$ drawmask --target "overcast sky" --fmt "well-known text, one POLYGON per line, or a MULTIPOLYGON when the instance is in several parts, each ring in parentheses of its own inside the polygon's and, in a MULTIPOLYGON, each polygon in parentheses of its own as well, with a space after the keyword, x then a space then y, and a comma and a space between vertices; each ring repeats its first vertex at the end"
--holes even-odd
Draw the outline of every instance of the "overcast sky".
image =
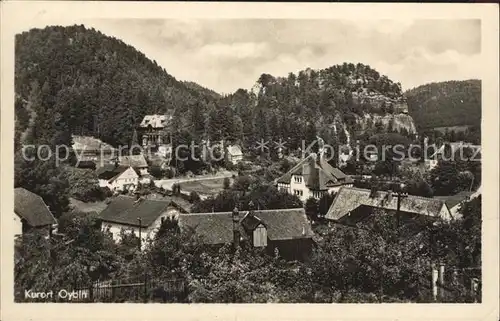
POLYGON ((297 72, 308 67, 317 69, 347 62, 368 64, 393 80, 401 82, 404 90, 433 81, 480 78, 481 20, 417 20, 413 21, 365 20, 352 21, 342 20, 165 20, 128 19, 112 20, 84 20, 85 26, 95 28, 107 35, 116 37, 133 46, 150 58, 155 60, 177 79, 193 81, 221 93, 230 93, 239 88, 250 89, 263 72, 278 76, 285 76, 290 72, 297 72))

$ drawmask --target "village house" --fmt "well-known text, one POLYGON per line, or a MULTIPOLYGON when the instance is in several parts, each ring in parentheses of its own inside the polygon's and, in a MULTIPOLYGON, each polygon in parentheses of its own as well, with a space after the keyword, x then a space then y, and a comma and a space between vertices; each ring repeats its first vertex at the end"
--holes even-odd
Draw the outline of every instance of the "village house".
POLYGON ((145 155, 139 154, 141 155, 128 155, 120 156, 117 158, 117 162, 119 166, 130 167, 134 168, 138 173, 140 175, 145 175, 149 174, 148 170, 149 166, 144 156, 145 155))
POLYGON ((133 191, 138 187, 139 183, 139 175, 134 168, 125 166, 117 166, 112 164, 108 164, 96 170, 99 186, 103 188, 109 188, 112 192, 133 191))
POLYGON ((346 175, 340 170, 330 165, 324 158, 322 152, 317 153, 312 153, 307 157, 301 161, 285 174, 276 181, 278 189, 287 193, 296 195, 304 202, 311 197, 319 199, 325 194, 336 192, 343 186, 352 186, 353 182, 350 176, 346 175))
POLYGON ((57 221, 43 200, 40 196, 23 188, 14 188, 14 211, 13 215, 14 223, 14 233, 15 237, 19 237, 28 232, 33 230, 37 230, 43 233, 47 238, 51 236, 54 230, 57 226, 57 221))
POLYGON ((462 191, 454 195, 448 196, 435 196, 434 198, 445 202, 454 218, 458 218, 461 217, 460 209, 464 203, 469 201, 479 196, 481 191, 472 192, 474 191, 462 191))
POLYGON ((236 209, 232 212, 199 213, 181 214, 178 218, 178 223, 181 230, 194 232, 204 244, 211 246, 219 246, 230 243, 237 245, 241 242, 248 242, 255 247, 265 248, 271 254, 277 250, 282 258, 303 260, 307 258, 312 249, 312 239, 314 234, 303 208, 289 209, 241 211, 236 209))
MULTIPOLYGON (((398 206, 398 197, 393 195, 392 191, 377 191, 373 192, 368 189, 352 188, 342 187, 335 197, 325 217, 328 220, 347 225, 356 225, 373 214, 374 210, 381 210, 387 213, 396 213, 398 206)), ((449 220, 453 218, 446 204, 442 200, 410 195, 405 195, 399 199, 399 213, 402 221, 407 221, 411 220, 415 222, 420 220, 435 219, 440 218, 445 220, 449 220)))
POLYGON ((72 147, 72 151, 75 157, 75 167, 82 168, 87 168, 94 169, 108 163, 114 157, 115 149, 111 145, 104 143, 99 139, 92 137, 88 136, 84 136, 72 135, 73 144, 72 147))
POLYGON ((160 156, 168 158, 172 151, 171 127, 174 115, 168 114, 159 115, 158 113, 153 115, 146 115, 141 122, 139 126, 139 131, 142 138, 142 146, 155 152, 160 156))
POLYGON ((226 162, 231 163, 229 164, 235 165, 242 161, 243 159, 243 154, 241 149, 239 145, 229 145, 226 150, 225 154, 225 158, 226 162))
POLYGON ((136 197, 120 195, 111 201, 105 209, 100 213, 99 218, 102 230, 111 233, 112 237, 115 242, 119 242, 121 238, 121 230, 132 233, 141 238, 143 248, 148 239, 153 239, 164 220, 168 218, 175 218, 181 213, 189 213, 189 203, 181 198, 175 197, 169 197, 158 199, 147 199, 140 197, 136 197))

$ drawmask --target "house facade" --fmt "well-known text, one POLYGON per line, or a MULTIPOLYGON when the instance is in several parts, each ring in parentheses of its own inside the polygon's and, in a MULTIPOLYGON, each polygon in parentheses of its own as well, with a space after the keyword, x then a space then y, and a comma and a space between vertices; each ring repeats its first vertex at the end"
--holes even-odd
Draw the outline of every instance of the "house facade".
POLYGON ((43 233, 47 238, 50 237, 57 226, 57 221, 43 200, 40 196, 23 188, 15 188, 14 193, 14 210, 13 214, 14 228, 14 233, 15 237, 20 237, 27 232, 35 230, 43 233))
POLYGON ((200 213, 180 214, 178 220, 181 230, 194 232, 206 246, 221 246, 225 244, 233 244, 237 246, 244 242, 248 242, 251 246, 265 249, 270 253, 277 251, 283 258, 293 260, 306 260, 310 255, 313 243, 312 238, 314 234, 303 208, 294 209, 240 211, 236 209, 232 212, 200 213))
POLYGON ((276 181, 277 188, 281 191, 297 195, 303 202, 312 197, 317 199, 321 198, 324 194, 336 192, 343 186, 352 186, 353 182, 352 178, 344 173, 340 170, 331 166, 324 158, 322 152, 318 153, 312 153, 307 157, 301 161, 285 174, 276 181))
POLYGON ((141 135, 143 148, 149 149, 156 152, 160 156, 167 158, 171 155, 172 149, 171 127, 173 119, 173 115, 169 114, 155 114, 151 115, 146 115, 141 122, 138 130, 141 135))
POLYGON ((110 165, 105 165, 97 171, 99 186, 105 188, 105 187, 109 188, 112 192, 130 191, 134 191, 138 187, 139 181, 139 176, 137 172, 131 167, 127 167, 110 165))
POLYGON ((119 195, 109 203, 107 207, 100 213, 99 218, 102 230, 110 234, 115 242, 120 242, 122 231, 135 234, 139 238, 141 238, 143 248, 147 245, 147 241, 154 238, 165 219, 178 217, 178 215, 189 211, 181 201, 176 198, 154 199, 148 199, 119 195))
POLYGON ((243 154, 240 146, 238 145, 231 145, 227 147, 225 155, 226 161, 234 165, 235 165, 242 161, 243 159, 243 154))
MULTIPOLYGON (((393 195, 392 191, 379 191, 373 192, 367 189, 353 188, 344 187, 339 190, 332 203, 325 217, 328 220, 347 225, 355 225, 372 215, 377 210, 381 210, 387 213, 396 213, 398 208, 398 197, 393 195)), ((409 195, 405 195, 399 199, 399 213, 404 221, 433 220, 438 219, 451 220, 453 217, 448 207, 444 201, 438 199, 409 195)))

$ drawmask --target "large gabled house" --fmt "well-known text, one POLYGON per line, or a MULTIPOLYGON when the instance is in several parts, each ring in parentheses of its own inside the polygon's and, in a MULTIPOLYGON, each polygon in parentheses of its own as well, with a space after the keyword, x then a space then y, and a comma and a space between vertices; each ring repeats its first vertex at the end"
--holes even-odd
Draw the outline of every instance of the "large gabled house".
POLYGON ((25 233, 33 230, 37 230, 43 233, 46 237, 50 237, 57 225, 57 221, 43 200, 40 196, 23 188, 14 188, 14 211, 13 215, 14 223, 14 234, 16 237, 21 236, 25 233))
POLYGON ((225 244, 238 244, 242 242, 248 242, 255 247, 265 248, 270 254, 277 250, 281 256, 287 259, 306 259, 311 252, 313 241, 313 231, 303 208, 293 209, 241 211, 236 210, 232 212, 199 213, 181 214, 178 218, 179 227, 185 231, 191 231, 200 238, 203 243, 209 246, 221 246, 225 244))
POLYGON ((311 197, 319 199, 326 193, 336 192, 343 186, 352 186, 353 182, 352 178, 328 163, 321 152, 319 153, 312 153, 307 157, 302 160, 284 175, 276 181, 277 186, 280 191, 284 191, 296 195, 304 202, 311 197))
POLYGON ((175 218, 181 213, 188 213, 190 209, 187 201, 177 197, 169 197, 161 199, 150 199, 140 198, 122 195, 119 195, 111 201, 108 205, 99 215, 102 230, 110 233, 115 241, 119 242, 121 238, 121 231, 124 230, 134 234, 142 239, 144 246, 148 239, 153 239, 164 220, 168 218, 175 218))
MULTIPOLYGON (((381 210, 387 213, 396 213, 398 208, 398 197, 393 195, 392 191, 372 191, 367 189, 353 188, 341 188, 335 197, 325 217, 326 219, 337 223, 354 226, 368 218, 377 210, 381 210)), ((437 199, 410 195, 406 195, 400 198, 399 213, 402 221, 410 221, 415 222, 420 221, 425 222, 438 219, 451 220, 453 217, 444 201, 437 199)))
POLYGON ((139 181, 139 175, 137 171, 133 168, 129 166, 119 166, 111 164, 108 164, 103 166, 96 170, 96 173, 98 178, 99 186, 103 188, 109 188, 112 192, 133 191, 138 187, 139 181))
POLYGON ((173 119, 173 114, 155 114, 151 115, 145 115, 138 128, 142 138, 142 146, 157 152, 158 155, 164 157, 169 157, 172 151, 171 138, 171 130, 173 119))

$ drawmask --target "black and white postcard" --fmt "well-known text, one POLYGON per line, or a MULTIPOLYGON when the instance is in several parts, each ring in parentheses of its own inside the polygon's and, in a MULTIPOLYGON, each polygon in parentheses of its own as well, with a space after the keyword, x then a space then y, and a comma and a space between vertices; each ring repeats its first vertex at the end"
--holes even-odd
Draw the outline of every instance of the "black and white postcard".
POLYGON ((2 320, 66 319, 259 319, 292 319, 309 320, 351 318, 498 320, 498 194, 498 84, 498 6, 482 4, 373 4, 53 2, 2 2, 2 164, 2 256, 2 320))

